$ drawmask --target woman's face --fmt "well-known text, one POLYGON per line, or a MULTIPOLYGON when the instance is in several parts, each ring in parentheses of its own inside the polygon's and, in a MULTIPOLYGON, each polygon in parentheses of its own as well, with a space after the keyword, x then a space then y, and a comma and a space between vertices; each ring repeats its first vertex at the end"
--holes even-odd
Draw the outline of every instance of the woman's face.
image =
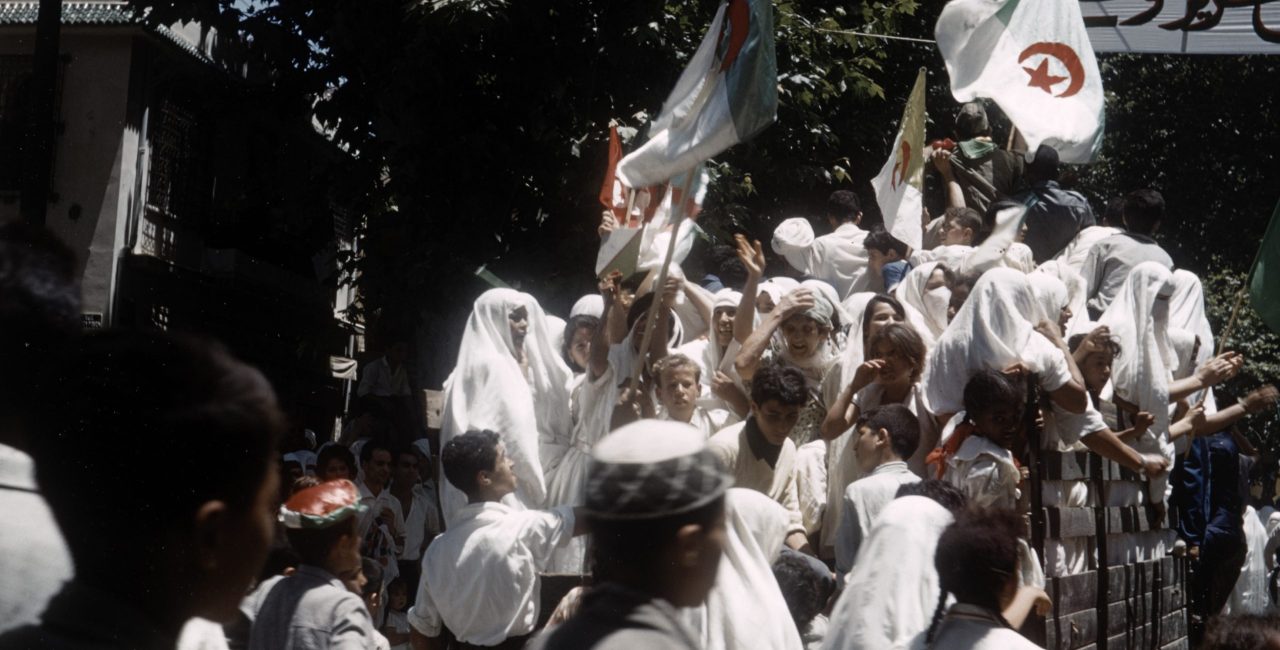
POLYGON ((883 360, 885 365, 877 372, 876 382, 887 385, 895 385, 910 384, 915 368, 913 362, 888 341, 880 341, 869 358, 883 360))
POLYGON ((1085 359, 1080 369, 1086 384, 1087 389, 1092 392, 1099 392, 1111 378, 1114 355, 1108 350, 1091 353, 1085 359))
POLYGON ((813 320, 802 314, 795 314, 782 323, 782 333, 791 354, 797 358, 806 359, 812 356, 820 346, 825 332, 823 328, 813 320))
POLYGON ((733 328, 737 310, 736 307, 722 307, 715 310, 713 319, 716 339, 716 344, 722 347, 728 346, 733 337, 733 328))
POLYGON ((881 331, 885 326, 891 323, 902 323, 904 320, 902 316, 898 314, 890 304, 883 302, 876 302, 871 307, 870 317, 868 321, 867 330, 864 335, 868 341, 881 331))
POLYGON ((518 307, 510 312, 509 317, 509 323, 512 340, 517 349, 523 347, 524 340, 526 336, 528 328, 528 315, 527 308, 523 307, 518 307))
POLYGON ((967 299, 972 288, 962 284, 952 288, 947 313, 948 322, 950 323, 963 305, 967 299))
POLYGON ((569 356, 579 368, 586 368, 588 363, 591 339, 594 333, 593 328, 587 327, 579 327, 574 332, 570 343, 569 356))

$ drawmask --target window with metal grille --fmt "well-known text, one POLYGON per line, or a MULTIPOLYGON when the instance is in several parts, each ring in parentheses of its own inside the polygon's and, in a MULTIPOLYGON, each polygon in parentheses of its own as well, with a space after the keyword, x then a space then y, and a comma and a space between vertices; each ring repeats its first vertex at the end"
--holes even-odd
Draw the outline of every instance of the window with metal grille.
POLYGON ((171 221, 198 222, 208 205, 207 150, 205 138, 200 132, 201 120, 195 111, 170 99, 164 99, 154 115, 150 135, 151 158, 149 171, 147 207, 149 212, 171 221))

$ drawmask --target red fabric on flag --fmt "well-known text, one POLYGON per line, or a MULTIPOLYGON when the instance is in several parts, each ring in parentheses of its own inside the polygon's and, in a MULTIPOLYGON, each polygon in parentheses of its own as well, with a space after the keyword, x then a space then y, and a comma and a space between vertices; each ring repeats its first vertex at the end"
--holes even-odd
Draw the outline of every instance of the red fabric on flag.
POLYGON ((620 223, 625 222, 626 213, 626 204, 618 205, 614 195, 623 196, 624 194, 616 192, 617 179, 616 170, 618 163, 622 157, 622 148, 616 125, 610 125, 608 161, 603 184, 599 195, 599 199, 604 208, 613 212, 616 220, 620 223))

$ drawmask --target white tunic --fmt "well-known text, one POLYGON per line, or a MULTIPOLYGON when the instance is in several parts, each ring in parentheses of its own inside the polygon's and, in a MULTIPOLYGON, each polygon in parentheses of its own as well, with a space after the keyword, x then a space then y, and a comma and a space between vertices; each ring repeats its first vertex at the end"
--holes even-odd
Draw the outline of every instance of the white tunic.
POLYGON ((789 532, 803 531, 803 521, 798 502, 796 482, 796 447, 790 439, 785 440, 773 468, 764 460, 755 456, 746 438, 745 427, 750 420, 725 428, 708 441, 708 447, 734 476, 736 487, 752 489, 762 493, 781 504, 789 512, 789 532))
POLYGON ((874 526, 884 508, 895 499, 898 489, 903 485, 920 482, 920 478, 910 471, 906 463, 902 461, 892 461, 878 466, 868 475, 852 483, 845 492, 842 505, 844 510, 836 538, 836 566, 839 573, 847 573, 852 569, 862 543, 874 526))

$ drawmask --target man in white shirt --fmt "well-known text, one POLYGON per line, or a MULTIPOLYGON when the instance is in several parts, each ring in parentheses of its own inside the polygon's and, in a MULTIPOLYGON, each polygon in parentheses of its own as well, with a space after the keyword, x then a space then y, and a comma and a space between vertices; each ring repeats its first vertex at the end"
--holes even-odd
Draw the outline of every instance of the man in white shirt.
POLYGON ((364 477, 356 479, 361 504, 366 508, 359 520, 359 533, 365 541, 364 554, 380 560, 386 550, 397 556, 403 550, 406 534, 402 504, 388 488, 391 476, 392 448, 385 440, 375 438, 362 445, 359 456, 364 477), (378 530, 383 537, 389 536, 394 549, 379 549, 380 541, 372 534, 378 530))
POLYGON ((832 285, 843 299, 853 293, 867 290, 869 280, 866 276, 868 259, 863 243, 868 233, 859 227, 862 213, 857 195, 853 191, 841 190, 832 193, 827 200, 825 217, 834 232, 813 239, 811 227, 794 219, 788 219, 775 230, 773 245, 774 251, 784 255, 790 264, 807 275, 832 285), (789 237, 787 225, 793 230, 798 225, 800 237, 789 237), (808 237, 802 236, 806 226, 808 237))
POLYGON ((405 541, 399 559, 406 561, 418 561, 427 544, 441 529, 441 519, 437 505, 434 484, 430 479, 430 471, 423 468, 430 465, 430 455, 421 453, 425 445, 415 445, 415 448, 398 450, 392 472, 393 478, 390 489, 391 494, 401 506, 400 512, 405 526, 405 541), (428 478, 428 482, 422 482, 423 473, 428 478))
POLYGON ((498 435, 490 431, 470 431, 449 441, 440 452, 445 478, 467 495, 468 503, 456 515, 448 530, 431 544, 424 553, 416 603, 408 614, 414 647, 444 648, 443 627, 448 627, 458 641, 453 647, 520 648, 534 629, 538 619, 540 592, 539 574, 550 561, 555 550, 586 531, 584 520, 570 507, 564 506, 548 511, 517 511, 501 503, 502 498, 516 490, 516 476, 498 435))
POLYGON ((847 574, 852 568, 862 541, 870 532, 884 507, 895 498, 901 485, 919 482, 920 478, 910 471, 905 460, 914 453, 919 441, 920 431, 918 419, 908 408, 900 404, 891 404, 869 410, 859 418, 854 443, 855 458, 864 477, 849 485, 843 496, 843 513, 837 533, 835 545, 838 572, 847 574))

